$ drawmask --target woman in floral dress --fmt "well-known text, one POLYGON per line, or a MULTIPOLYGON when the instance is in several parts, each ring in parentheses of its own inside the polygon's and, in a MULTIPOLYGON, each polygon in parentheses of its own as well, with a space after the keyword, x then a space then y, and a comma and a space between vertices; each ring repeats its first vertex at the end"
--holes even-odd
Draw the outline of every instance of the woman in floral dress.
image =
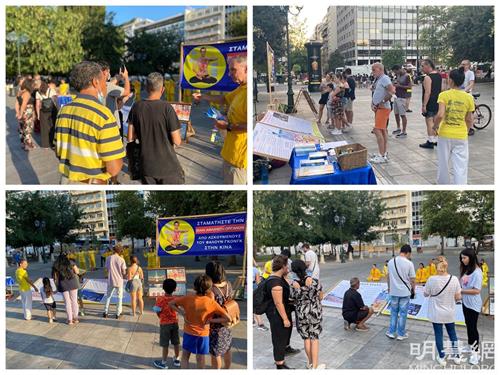
POLYGON ((24 79, 20 86, 20 90, 17 96, 16 117, 19 122, 19 126, 20 138, 22 147, 25 151, 29 151, 35 148, 32 137, 33 127, 34 129, 35 114, 34 99, 32 95, 32 84, 34 82, 30 79, 24 79))
POLYGON ((318 364, 319 346, 319 336, 322 331, 322 308, 320 298, 320 294, 322 289, 319 281, 307 275, 306 264, 301 260, 296 260, 291 263, 292 270, 297 276, 297 280, 293 280, 291 291, 291 297, 295 302, 295 308, 297 321, 296 324, 298 333, 304 341, 304 347, 308 360, 307 369, 324 369, 326 364, 318 364))
MULTIPOLYGON (((221 370, 223 361, 224 363, 224 369, 229 369, 232 361, 231 354, 232 333, 230 328, 226 327, 219 323, 210 324, 209 345, 209 351, 211 355, 212 368, 221 370)), ((215 300, 219 305, 223 306, 226 301, 232 297, 233 291, 230 283, 226 281, 225 272, 223 265, 216 261, 211 261, 206 266, 206 273, 213 281, 212 292, 215 300)))

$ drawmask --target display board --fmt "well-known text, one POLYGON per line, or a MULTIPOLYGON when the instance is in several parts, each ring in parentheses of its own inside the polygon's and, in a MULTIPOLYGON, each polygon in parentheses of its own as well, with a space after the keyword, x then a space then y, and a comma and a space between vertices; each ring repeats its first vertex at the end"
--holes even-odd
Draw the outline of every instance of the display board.
MULTIPOLYGON (((424 320, 428 320, 427 315, 428 309, 428 305, 429 297, 424 297, 424 286, 418 284, 415 289, 415 298, 410 301, 410 305, 408 309, 408 318, 413 319, 424 320)), ((456 304, 455 315, 455 323, 459 325, 465 325, 465 321, 461 304, 456 304)), ((385 315, 390 315, 390 308, 389 303, 381 313, 385 315)))
POLYGON ((186 271, 184 267, 169 267, 165 268, 147 269, 147 276, 145 282, 147 285, 147 297, 157 297, 165 295, 163 288, 163 281, 168 278, 174 279, 177 283, 177 288, 173 295, 178 296, 186 295, 186 271))
MULTIPOLYGON (((83 285, 81 292, 82 299, 84 303, 94 303, 105 304, 107 291, 108 283, 107 279, 86 279, 83 285)), ((122 304, 128 305, 131 303, 131 299, 130 294, 125 291, 126 280, 124 280, 123 285, 123 293, 122 304)), ((116 304, 118 300, 117 292, 115 291, 112 296, 110 304, 116 304)))
MULTIPOLYGON (((360 287, 358 290, 362 297, 365 305, 372 306, 375 312, 381 311, 385 306, 387 302, 387 283, 380 283, 360 282, 360 287)), ((350 284, 349 280, 342 280, 332 289, 325 295, 322 301, 322 306, 337 308, 342 308, 344 293, 350 288, 350 284)))
MULTIPOLYGON (((42 278, 39 278, 32 283, 37 287, 38 291, 37 293, 33 288, 31 288, 32 292, 32 301, 41 302, 42 302, 42 298, 40 292, 40 291, 43 287, 43 283, 42 278)), ((54 294, 54 300, 57 302, 63 302, 64 300, 62 293, 56 292, 54 294)), ((51 277, 50 281, 53 292, 57 289, 53 279, 51 277)), ((20 300, 20 296, 16 299, 20 300)))
POLYGON ((187 142, 189 138, 195 134, 194 128, 193 128, 190 120, 191 116, 192 105, 191 103, 177 102, 170 102, 179 120, 181 127, 181 139, 187 142))
POLYGON ((314 135, 314 132, 312 122, 298 117, 291 116, 287 114, 269 110, 264 115, 260 122, 264 124, 299 133, 314 135))
POLYGON ((245 248, 246 212, 234 213, 162 218, 157 218, 157 233, 156 238, 157 254, 160 256, 186 256, 219 255, 243 255, 245 248))
POLYGON ((289 161, 294 147, 307 144, 318 144, 320 139, 312 135, 293 132, 271 126, 266 125, 262 123, 257 123, 254 129, 253 136, 253 154, 270 158, 276 160, 289 161))

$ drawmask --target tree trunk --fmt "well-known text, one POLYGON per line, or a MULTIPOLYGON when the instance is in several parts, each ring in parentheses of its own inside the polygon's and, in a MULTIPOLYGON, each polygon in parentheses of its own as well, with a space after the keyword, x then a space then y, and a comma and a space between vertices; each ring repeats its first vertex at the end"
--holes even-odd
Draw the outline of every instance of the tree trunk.
POLYGON ((442 235, 441 240, 441 255, 444 256, 444 238, 442 235))
POLYGON ((132 236, 131 241, 132 242, 131 249, 131 254, 134 254, 135 253, 134 244, 134 239, 132 236))
POLYGON ((361 241, 362 240, 358 239, 359 256, 361 257, 361 249, 362 251, 361 247, 362 249, 361 241))

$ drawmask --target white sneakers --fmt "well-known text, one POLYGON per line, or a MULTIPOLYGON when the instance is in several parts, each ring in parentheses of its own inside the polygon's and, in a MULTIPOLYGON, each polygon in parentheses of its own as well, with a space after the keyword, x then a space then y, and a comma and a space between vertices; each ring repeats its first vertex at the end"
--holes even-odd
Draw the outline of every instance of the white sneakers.
POLYGON ((480 360, 480 357, 478 352, 472 352, 472 353, 469 359, 469 364, 474 365, 478 365, 480 360))
POLYGON ((447 362, 446 362, 445 358, 441 358, 438 354, 436 357, 436 361, 440 366, 445 367, 446 367, 447 362))
POLYGON ((374 164, 376 164, 387 163, 388 161, 387 157, 379 154, 380 155, 374 155, 369 161, 374 164))
POLYGON ((335 128, 335 129, 331 131, 331 135, 341 135, 343 134, 342 130, 338 129, 335 128))

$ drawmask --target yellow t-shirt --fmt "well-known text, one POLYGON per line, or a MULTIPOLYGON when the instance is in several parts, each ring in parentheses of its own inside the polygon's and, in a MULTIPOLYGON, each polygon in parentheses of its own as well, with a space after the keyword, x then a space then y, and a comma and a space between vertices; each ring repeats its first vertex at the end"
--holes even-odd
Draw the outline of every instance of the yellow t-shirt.
POLYGON ((27 270, 20 268, 19 267, 16 271, 16 280, 19 285, 19 289, 21 292, 25 292, 30 290, 31 286, 30 285, 27 281, 28 274, 27 270))
POLYGON ((68 95, 69 91, 69 84, 65 83, 61 83, 59 86, 59 94, 63 96, 68 95))
MULTIPOLYGON (((224 143, 221 153, 223 159, 232 165, 238 168, 247 168, 247 133, 228 131, 224 143)), ((225 101, 229 104, 228 115, 228 120, 230 124, 238 124, 241 129, 241 124, 247 124, 247 85, 243 84, 233 91, 225 95, 225 101)))
POLYGON ((475 108, 473 97, 469 94, 461 90, 453 89, 440 92, 438 99, 438 103, 445 104, 446 107, 445 116, 439 127, 438 135, 445 138, 466 140, 468 136, 468 131, 465 119, 467 112, 473 112, 475 108))

